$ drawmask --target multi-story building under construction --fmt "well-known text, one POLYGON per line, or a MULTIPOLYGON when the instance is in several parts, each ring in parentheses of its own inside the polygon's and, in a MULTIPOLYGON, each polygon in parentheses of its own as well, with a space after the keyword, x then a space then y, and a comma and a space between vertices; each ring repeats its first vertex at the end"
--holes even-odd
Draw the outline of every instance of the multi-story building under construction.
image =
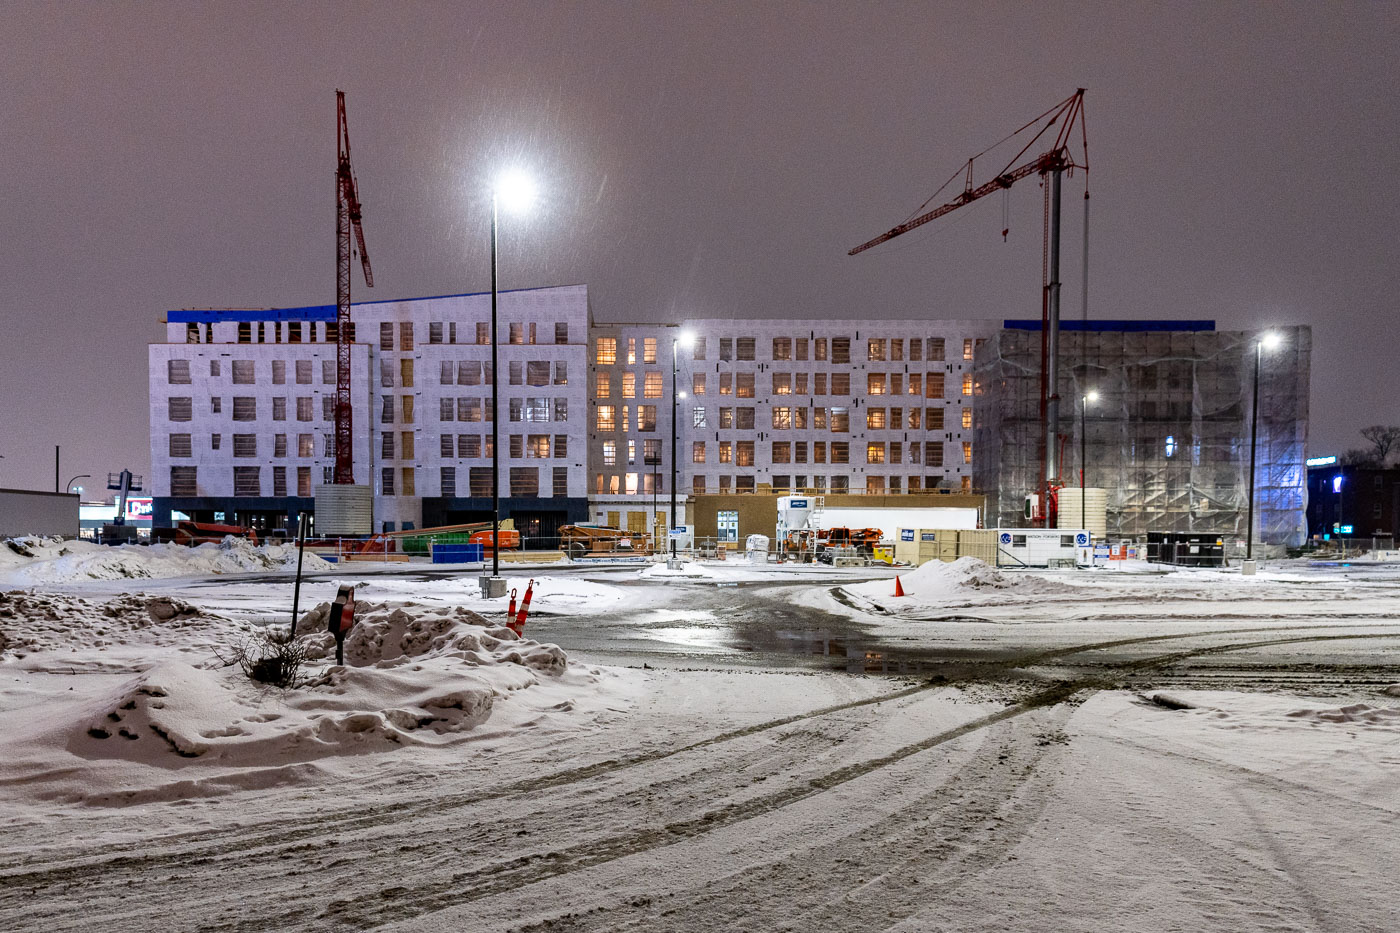
MULTIPOLYGON (((1141 536, 1149 532, 1202 533, 1243 541, 1247 531, 1256 352, 1259 363, 1255 491, 1256 543, 1297 546, 1305 538, 1306 477, 1304 459, 1307 430, 1311 329, 1305 325, 1273 329, 1277 344, 1270 347, 1262 332, 1218 331, 1210 321, 1064 321, 1060 336, 1058 480, 1076 488, 1085 469, 1084 485, 1107 490, 1107 533, 1113 537, 1141 536)), ((1044 475, 1041 393, 1041 322, 1008 320, 1005 327, 977 350, 975 370, 974 486, 987 495, 988 525, 1025 526, 1025 496, 1042 492, 1044 475)))

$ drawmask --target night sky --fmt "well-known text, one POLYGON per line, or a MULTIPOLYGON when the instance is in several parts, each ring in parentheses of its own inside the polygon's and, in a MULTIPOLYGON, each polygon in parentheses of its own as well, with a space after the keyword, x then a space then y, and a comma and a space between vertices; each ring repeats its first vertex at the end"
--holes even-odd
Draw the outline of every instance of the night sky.
MULTIPOLYGON (((62 477, 148 467, 147 343, 163 339, 162 312, 185 307, 268 307, 334 303, 335 88, 347 91, 350 134, 376 288, 356 282, 355 300, 435 295, 489 288, 487 179, 507 164, 529 168, 545 194, 534 214, 502 220, 502 287, 587 283, 597 319, 671 321, 686 317, 1037 317, 1040 309, 1041 193, 1033 177, 1011 190, 1009 242, 1002 244, 1002 198, 993 196, 854 259, 845 251, 908 217, 965 159, 1083 86, 1087 91, 1091 199, 1090 317, 1215 319, 1223 329, 1306 322, 1314 327, 1310 455, 1360 446, 1359 427, 1400 421, 1395 384, 1400 288, 1400 5, 1380 3, 1030 4, 708 3, 246 4, 0 3, 0 290, 6 338, 0 344, 0 487, 52 489, 54 444, 63 445, 62 477)), ((1067 184, 1065 315, 1079 316, 1082 176, 1067 184)))

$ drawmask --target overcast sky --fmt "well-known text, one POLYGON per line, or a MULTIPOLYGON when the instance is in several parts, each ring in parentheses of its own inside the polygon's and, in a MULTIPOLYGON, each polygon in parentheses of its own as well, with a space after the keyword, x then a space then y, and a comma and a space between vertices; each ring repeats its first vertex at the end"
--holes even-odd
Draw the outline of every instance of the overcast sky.
MULTIPOLYGON (((1400 340, 1400 6, 1387 3, 608 3, 65 3, 0 1, 0 293, 5 339, 0 342, 0 487, 53 488, 53 445, 63 445, 62 477, 148 467, 147 343, 163 339, 162 312, 185 307, 268 307, 334 303, 335 94, 344 89, 376 288, 356 284, 355 300, 422 296, 489 288, 487 178, 508 163, 534 172, 546 198, 531 216, 504 220, 502 287, 587 283, 597 319, 670 321, 686 317, 1038 317, 1040 305, 1041 193, 1033 177, 1011 190, 1009 242, 1001 242, 1003 200, 996 195, 853 259, 845 251, 906 218, 969 156, 1083 86, 1086 93, 1091 187, 1090 316, 1215 319, 1223 329, 1303 322, 1314 326, 1310 455, 1358 446, 1361 425, 1400 422, 1395 348, 1400 340)), ((1065 315, 1078 316, 1081 177, 1068 185, 1065 315)))

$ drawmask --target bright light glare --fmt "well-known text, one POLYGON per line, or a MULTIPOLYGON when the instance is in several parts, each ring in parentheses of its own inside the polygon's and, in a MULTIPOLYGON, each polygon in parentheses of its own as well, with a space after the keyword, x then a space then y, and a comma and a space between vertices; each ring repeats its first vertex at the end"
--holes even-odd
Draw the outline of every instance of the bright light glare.
POLYGON ((683 400, 687 398, 687 392, 682 391, 677 394, 679 399, 683 400))
POLYGON ((695 338, 695 334, 688 330, 681 330, 676 338, 677 345, 682 348, 689 348, 693 345, 695 338))
POLYGON ((494 187, 494 193, 498 204, 509 211, 516 212, 528 209, 536 198, 536 187, 532 178, 523 172, 515 170, 504 173, 497 177, 494 187))
POLYGON ((1260 336, 1260 343, 1264 349, 1269 350, 1276 348, 1282 343, 1282 336, 1275 332, 1267 332, 1260 336))
POLYGON ((1091 390, 1085 394, 1084 399, 1087 403, 1092 403, 1097 401, 1099 397, 1099 393, 1095 390, 1091 390))

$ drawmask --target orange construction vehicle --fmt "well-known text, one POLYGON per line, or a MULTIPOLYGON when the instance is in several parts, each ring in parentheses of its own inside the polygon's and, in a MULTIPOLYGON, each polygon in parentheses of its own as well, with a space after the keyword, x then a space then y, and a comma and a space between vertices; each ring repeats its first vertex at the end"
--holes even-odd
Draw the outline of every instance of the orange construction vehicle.
POLYGON ((649 552, 649 538, 647 534, 608 527, 587 525, 566 525, 559 528, 560 548, 566 552, 570 558, 580 558, 588 555, 611 554, 641 554, 649 552))
POLYGON ((255 529, 233 525, 197 522, 189 520, 178 521, 170 540, 177 544, 192 546, 207 543, 221 543, 226 536, 246 538, 254 545, 260 543, 255 529))

